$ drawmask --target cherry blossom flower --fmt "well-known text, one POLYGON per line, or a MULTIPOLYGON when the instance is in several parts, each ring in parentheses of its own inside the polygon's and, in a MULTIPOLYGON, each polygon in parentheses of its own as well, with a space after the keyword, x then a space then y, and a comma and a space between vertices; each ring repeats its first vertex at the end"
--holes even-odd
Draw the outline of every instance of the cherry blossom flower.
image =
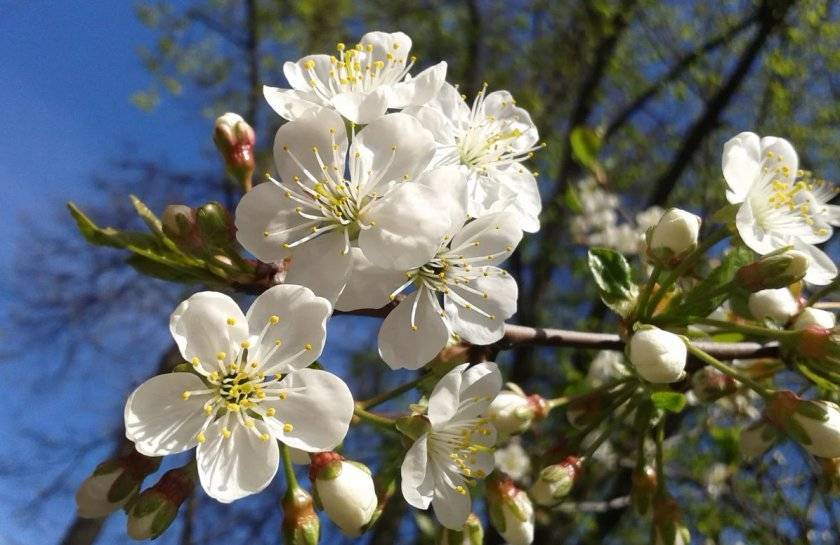
POLYGON ((199 292, 179 305, 170 319, 170 329, 183 357, 193 365, 194 372, 177 372, 156 376, 139 386, 130 396, 125 407, 126 435, 140 453, 150 456, 160 456, 182 452, 197 446, 196 456, 200 482, 210 496, 226 503, 260 491, 269 484, 278 469, 279 453, 278 441, 308 452, 330 450, 342 441, 347 432, 354 405, 349 389, 339 378, 325 371, 304 369, 320 355, 325 341, 325 323, 331 311, 329 303, 302 286, 280 285, 268 290, 258 297, 245 315, 230 297, 216 292, 199 292))
POLYGON ((535 175, 521 163, 533 156, 535 150, 540 149, 538 132, 527 111, 515 105, 515 101, 508 91, 486 92, 486 85, 480 90, 471 108, 455 87, 445 82, 436 97, 423 105, 406 108, 404 112, 416 116, 434 135, 438 146, 433 166, 460 165, 468 175, 468 212, 472 218, 506 210, 515 214, 521 229, 528 232, 537 232, 540 226, 538 217, 542 206, 535 175))
POLYGON ((337 44, 337 55, 309 55, 295 62, 285 62, 283 70, 291 89, 264 86, 264 95, 268 103, 279 115, 288 120, 296 120, 313 108, 326 107, 333 109, 352 122, 358 124, 368 124, 384 114, 387 109, 401 109, 411 105, 422 104, 435 96, 446 77, 447 64, 443 61, 423 71, 413 79, 409 73, 416 59, 408 55, 412 45, 411 39, 404 33, 368 32, 355 47, 348 48, 342 43, 337 44))
MULTIPOLYGON (((504 211, 464 223, 465 214, 457 197, 439 198, 450 205, 441 216, 449 216, 449 227, 434 249, 429 250, 420 263, 393 270, 384 270, 367 260, 370 254, 354 253, 354 268, 347 291, 336 304, 336 309, 378 308, 393 300, 402 292, 413 289, 384 320, 379 333, 379 354, 392 368, 416 369, 426 364, 444 347, 453 335, 474 344, 485 345, 499 340, 504 332, 504 321, 515 313, 518 293, 517 283, 507 272, 496 267, 512 253, 522 236, 515 217, 504 211)), ((465 183, 458 167, 448 166, 429 171, 418 180, 418 184, 433 188, 435 194, 444 195, 465 183)), ((417 224, 415 236, 425 227, 417 224)))
POLYGON ((495 363, 485 362, 468 368, 468 364, 459 365, 444 376, 435 387, 429 399, 427 415, 429 430, 418 437, 408 451, 401 467, 403 497, 409 504, 420 509, 426 509, 431 505, 439 522, 448 529, 461 530, 471 511, 471 499, 468 487, 473 479, 486 477, 494 468, 493 446, 496 438, 495 430, 488 420, 481 417, 502 387, 501 373, 495 363))
POLYGON ((357 245, 367 258, 382 267, 413 268, 424 264, 427 255, 437 248, 441 237, 449 226, 448 219, 440 214, 439 196, 428 187, 413 182, 426 167, 434 154, 433 137, 413 117, 398 113, 381 117, 357 133, 349 148, 349 179, 345 177, 345 158, 348 153, 348 143, 342 119, 333 111, 320 108, 282 126, 277 132, 274 150, 276 166, 280 179, 258 185, 243 197, 236 211, 237 238, 242 245, 264 262, 277 261, 292 257, 285 282, 303 285, 333 302, 345 287, 352 264, 351 246, 357 245))
POLYGON ((728 141, 724 147, 722 163, 724 177, 728 185, 727 198, 731 203, 740 205, 736 219, 736 226, 744 243, 759 254, 764 255, 789 245, 809 256, 811 264, 805 278, 807 282, 818 285, 828 284, 837 274, 837 269, 831 258, 814 245, 829 240, 833 231, 832 226, 840 225, 840 207, 826 204, 836 195, 837 189, 831 184, 811 178, 809 174, 798 170, 798 157, 792 145, 785 139, 774 137, 759 138, 755 133, 743 132, 728 141))

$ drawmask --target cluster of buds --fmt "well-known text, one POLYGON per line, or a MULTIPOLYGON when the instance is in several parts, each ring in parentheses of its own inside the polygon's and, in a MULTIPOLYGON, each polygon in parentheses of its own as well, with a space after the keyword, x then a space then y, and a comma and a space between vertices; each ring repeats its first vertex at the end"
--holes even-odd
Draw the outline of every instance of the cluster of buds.
POLYGON ((173 522, 181 505, 192 493, 198 478, 195 461, 182 467, 171 470, 164 474, 154 486, 144 491, 131 501, 126 510, 128 515, 127 524, 127 532, 130 537, 137 540, 154 539, 160 536, 173 522))
POLYGON ((347 460, 339 454, 334 452, 312 454, 309 475, 314 488, 316 502, 327 514, 332 521, 347 535, 353 537, 359 536, 371 522, 377 509, 378 499, 370 470, 363 464, 347 460))
POLYGON ((735 285, 751 293, 773 289, 782 289, 804 278, 810 263, 809 257, 802 252, 794 250, 787 250, 783 252, 766 255, 755 262, 740 268, 736 273, 734 279, 735 285))
POLYGON ((701 224, 701 218, 684 210, 673 208, 665 212, 656 225, 648 230, 646 234, 647 254, 651 261, 665 267, 673 267, 683 258, 697 247, 699 232, 701 224))
POLYGON ((737 391, 737 382, 730 376, 712 367, 706 367, 701 368, 691 376, 692 390, 699 401, 706 402, 713 401, 737 391))
POLYGON ((130 501, 136 494, 145 478, 156 471, 160 464, 160 459, 145 456, 132 450, 129 454, 108 460, 98 465, 94 471, 81 485, 76 494, 76 500, 78 515, 83 518, 101 518, 122 507, 130 501))
POLYGON ((486 415, 492 422, 497 431, 499 443, 507 440, 510 436, 520 434, 529 429, 534 422, 543 419, 547 416, 550 409, 547 400, 536 394, 526 395, 518 385, 508 382, 506 390, 502 390, 495 398, 488 409, 486 415))
POLYGON ((474 513, 470 513, 462 530, 453 530, 445 528, 441 528, 438 541, 438 545, 480 545, 483 543, 484 531, 480 520, 474 513))
POLYGON ((653 511, 653 545, 689 545, 691 541, 690 534, 685 525, 681 522, 681 518, 678 506, 675 500, 666 494, 657 494, 652 503, 653 511))
POLYGON ((761 290, 750 295, 748 301, 748 307, 750 312, 755 319, 761 321, 770 320, 778 324, 785 324, 794 316, 799 312, 799 303, 788 288, 784 287, 782 288, 761 290))
POLYGON ((633 335, 630 340, 628 357, 641 378, 651 383, 658 384, 666 384, 675 382, 683 378, 685 366, 687 361, 687 348, 682 338, 675 334, 650 326, 642 326, 633 335))
POLYGON ((533 506, 527 494, 516 486, 511 478, 506 475, 495 472, 487 480, 487 495, 488 509, 491 523, 500 535, 511 545, 528 545, 533 542, 534 534, 535 515, 533 506))
POLYGON ((238 114, 228 112, 217 119, 214 128, 213 140, 223 160, 226 171, 230 177, 240 185, 245 192, 250 191, 252 184, 252 177, 256 167, 254 152, 256 141, 255 133, 251 126, 238 114))
POLYGON ((162 216, 162 224, 163 232, 181 249, 189 254, 200 255, 223 253, 235 243, 235 226, 231 216, 224 206, 217 202, 211 202, 196 208, 192 208, 185 205, 170 205, 166 207, 162 216))
POLYGON ((544 506, 554 506, 569 494, 581 473, 582 465, 582 460, 574 456, 569 456, 558 463, 547 466, 540 473, 529 491, 531 498, 538 504, 544 506))
POLYGON ((816 457, 827 458, 835 458, 840 457, 840 408, 832 402, 803 400, 791 391, 779 391, 773 393, 768 400, 765 419, 777 429, 801 444, 804 449, 816 457))
POLYGON ((312 496, 299 486, 290 485, 281 502, 283 513, 282 529, 283 543, 290 545, 318 545, 320 533, 320 522, 315 510, 312 496))

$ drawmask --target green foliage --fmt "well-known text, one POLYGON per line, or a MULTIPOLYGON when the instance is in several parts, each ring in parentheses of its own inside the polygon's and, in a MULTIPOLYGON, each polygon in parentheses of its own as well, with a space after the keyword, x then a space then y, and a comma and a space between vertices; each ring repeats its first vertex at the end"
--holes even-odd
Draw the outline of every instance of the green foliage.
POLYGON ((625 316, 631 311, 638 292, 637 287, 632 281, 630 266, 624 256, 617 251, 606 248, 591 248, 588 254, 589 269, 599 289, 601 299, 606 305, 620 315, 625 316))
POLYGON ((686 396, 680 392, 666 391, 659 391, 651 393, 650 398, 656 408, 673 413, 679 413, 685 408, 687 401, 686 396))

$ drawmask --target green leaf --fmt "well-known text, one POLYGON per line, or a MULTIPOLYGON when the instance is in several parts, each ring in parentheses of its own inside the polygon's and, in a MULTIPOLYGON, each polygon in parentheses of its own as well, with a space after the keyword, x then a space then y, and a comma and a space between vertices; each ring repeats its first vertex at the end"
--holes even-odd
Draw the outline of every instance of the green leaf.
POLYGON ((601 298, 607 306, 622 316, 626 316, 631 310, 637 295, 637 288, 631 278, 631 269, 623 255, 612 249, 595 247, 590 249, 588 256, 588 262, 590 270, 599 289, 601 298))
POLYGON ((600 135, 593 129, 585 126, 578 126, 573 129, 570 135, 570 144, 573 157, 583 166, 591 170, 597 166, 597 156, 602 143, 600 135))
POLYGON ((189 283, 212 280, 206 277, 210 275, 202 275, 203 270, 199 269, 194 271, 188 270, 188 267, 177 267, 167 264, 136 254, 133 254, 126 262, 143 275, 144 275, 172 282, 189 283))
POLYGON ((566 189, 564 197, 564 203, 567 209, 576 214, 579 214, 583 212, 583 207, 581 202, 575 189, 574 184, 569 184, 566 189))
POLYGON ((656 408, 674 413, 678 413, 682 411, 686 405, 687 400, 685 395, 679 392, 665 391, 651 393, 650 398, 656 408))
POLYGON ((139 248, 150 248, 158 246, 155 238, 149 234, 131 231, 122 231, 112 228, 102 228, 98 226, 73 203, 68 203, 68 207, 72 216, 76 221, 78 229, 88 242, 95 245, 113 247, 126 249, 132 246, 139 248))

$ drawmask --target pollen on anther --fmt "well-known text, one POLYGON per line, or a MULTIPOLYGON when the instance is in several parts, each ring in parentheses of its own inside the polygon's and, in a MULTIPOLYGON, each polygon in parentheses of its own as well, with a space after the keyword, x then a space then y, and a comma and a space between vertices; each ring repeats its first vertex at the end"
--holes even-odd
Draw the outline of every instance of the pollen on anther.
POLYGON ((291 432, 294 430, 294 426, 291 424, 287 423, 283 425, 283 431, 287 433, 291 432))
POLYGON ((216 354, 216 358, 221 361, 222 359, 223 361, 226 357, 226 353, 224 352, 219 352, 216 354))
POLYGON ((259 437, 259 439, 263 441, 267 441, 270 439, 270 435, 267 433, 262 433, 259 437))
POLYGON ((277 339, 274 341, 274 345, 279 347, 280 346, 282 345, 282 341, 281 339, 277 339))
POLYGON ((235 318, 229 317, 226 321, 229 326, 233 326, 237 323, 236 322, 235 318))
POLYGON ((413 324, 411 325, 411 329, 412 331, 416 331, 418 330, 418 326, 413 324))
POLYGON ((241 342, 240 345, 242 348, 246 349, 250 347, 250 342, 247 340, 245 340, 241 342))
POLYGON ((223 427, 220 433, 225 439, 230 438, 231 434, 231 432, 227 427, 223 427))
POLYGON ((312 350, 312 345, 310 343, 306 343, 304 346, 304 349, 307 350, 312 350))
POLYGON ((270 407, 271 408, 266 409, 266 416, 271 417, 272 417, 276 414, 276 410, 275 409, 270 407))
POLYGON ((203 443, 206 441, 206 437, 203 432, 199 432, 195 437, 197 442, 199 443, 203 443))
POLYGON ((190 393, 189 391, 184 391, 181 396, 183 400, 187 400, 189 399, 191 394, 190 393))
POLYGON ((200 363, 200 359, 196 356, 191 359, 191 364, 195 367, 197 367, 200 363))

